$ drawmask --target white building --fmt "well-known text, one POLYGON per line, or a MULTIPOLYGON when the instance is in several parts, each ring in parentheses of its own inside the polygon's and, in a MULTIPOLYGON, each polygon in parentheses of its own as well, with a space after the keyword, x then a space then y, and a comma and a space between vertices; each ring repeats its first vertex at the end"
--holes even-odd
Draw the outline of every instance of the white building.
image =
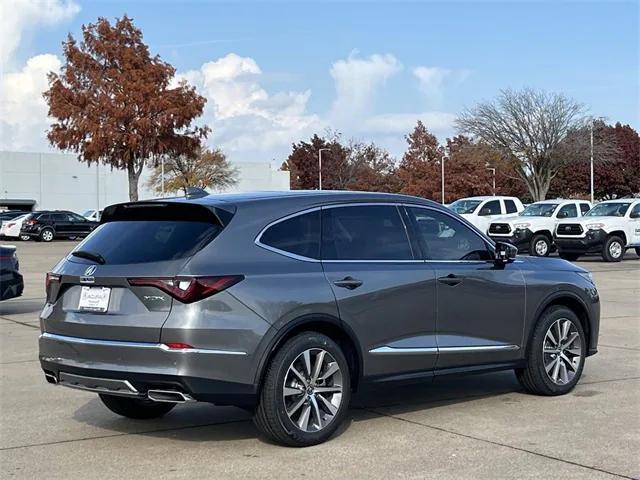
MULTIPOLYGON (((78 161, 76 156, 71 154, 11 152, 0 150, 0 208, 57 209, 71 210, 80 213, 89 209, 101 209, 110 204, 128 201, 128 185, 126 171, 112 170, 107 166, 94 164, 90 167, 86 164, 78 161)), ((280 171, 267 162, 240 162, 232 164, 239 170, 238 184, 229 191, 289 190, 289 172, 280 171)), ((145 169, 139 183, 139 199, 157 198, 159 195, 149 189, 146 184, 151 169, 145 169)))

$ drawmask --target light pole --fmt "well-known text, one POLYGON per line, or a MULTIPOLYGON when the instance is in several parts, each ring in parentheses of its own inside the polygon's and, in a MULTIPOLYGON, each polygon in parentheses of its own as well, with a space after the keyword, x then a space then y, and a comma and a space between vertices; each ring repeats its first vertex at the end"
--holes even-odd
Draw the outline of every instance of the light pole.
POLYGON ((593 130, 595 118, 592 118, 590 124, 590 196, 591 204, 595 203, 594 202, 594 139, 593 130))
POLYGON ((486 169, 492 172, 492 195, 494 196, 496 195, 496 191, 495 180, 496 169, 492 167, 486 167, 486 169))
POLYGON ((161 194, 163 198, 165 194, 165 187, 164 180, 165 182, 164 165, 164 155, 162 155, 161 158, 161 194))
POLYGON ((322 190, 322 152, 324 151, 328 151, 331 149, 329 148, 320 148, 318 152, 318 163, 319 183, 319 190, 322 190))
POLYGON ((442 205, 445 205, 445 185, 444 172, 444 168, 445 156, 443 155, 441 159, 441 201, 442 205))

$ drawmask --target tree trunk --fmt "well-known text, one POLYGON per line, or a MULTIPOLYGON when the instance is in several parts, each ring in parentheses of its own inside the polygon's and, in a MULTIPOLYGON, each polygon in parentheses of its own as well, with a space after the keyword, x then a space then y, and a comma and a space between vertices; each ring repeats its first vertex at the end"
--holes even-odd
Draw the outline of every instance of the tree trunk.
POLYGON ((143 161, 135 160, 130 160, 127 165, 128 180, 129 192, 129 197, 130 201, 138 201, 139 197, 138 192, 138 184, 140 176, 141 175, 144 163, 143 161), (139 161, 139 165, 136 169, 136 165, 139 161))

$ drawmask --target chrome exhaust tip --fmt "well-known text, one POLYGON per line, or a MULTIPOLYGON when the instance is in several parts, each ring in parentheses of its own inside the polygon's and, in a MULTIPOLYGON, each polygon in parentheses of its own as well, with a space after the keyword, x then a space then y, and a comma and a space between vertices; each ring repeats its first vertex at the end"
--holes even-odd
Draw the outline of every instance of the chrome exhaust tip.
POLYGON ((194 398, 187 394, 179 391, 169 390, 159 390, 155 389, 153 390, 148 390, 147 395, 147 399, 157 402, 180 403, 193 402, 197 401, 194 398))
POLYGON ((56 385, 58 384, 58 381, 56 376, 55 375, 55 374, 48 372, 45 371, 44 373, 46 381, 51 384, 56 385))

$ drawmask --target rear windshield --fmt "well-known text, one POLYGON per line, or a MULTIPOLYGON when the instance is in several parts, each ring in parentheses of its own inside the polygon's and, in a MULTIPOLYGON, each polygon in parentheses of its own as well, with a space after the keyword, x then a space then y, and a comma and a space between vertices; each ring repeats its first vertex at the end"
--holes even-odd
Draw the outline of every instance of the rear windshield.
POLYGON ((106 264, 125 264, 154 262, 172 260, 185 258, 193 255, 219 234, 223 227, 209 222, 179 221, 115 221, 100 225, 75 249, 98 254, 104 258, 106 264))

